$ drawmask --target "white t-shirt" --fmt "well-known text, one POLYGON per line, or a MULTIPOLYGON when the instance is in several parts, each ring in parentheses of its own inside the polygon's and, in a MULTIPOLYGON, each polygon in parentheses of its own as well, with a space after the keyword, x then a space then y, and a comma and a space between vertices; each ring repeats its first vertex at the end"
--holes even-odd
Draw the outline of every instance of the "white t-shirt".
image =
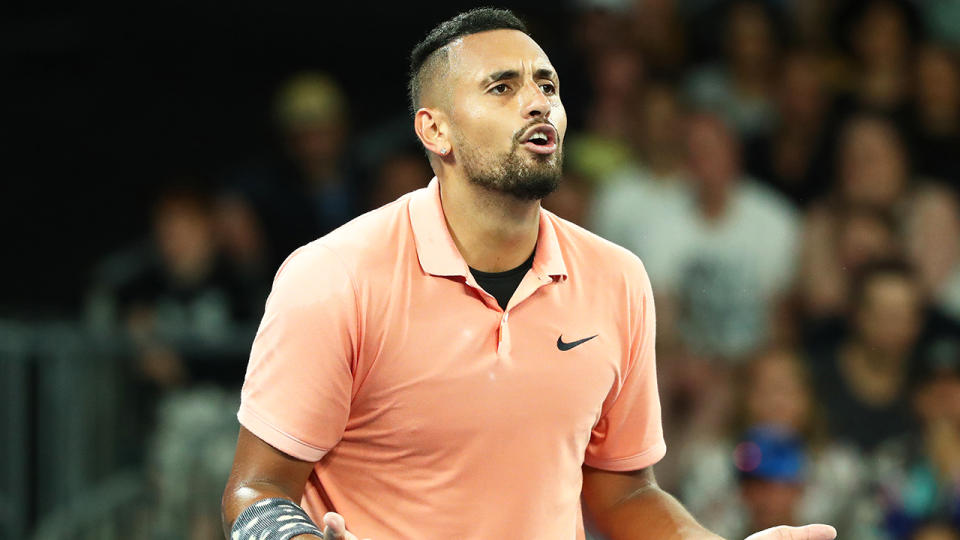
POLYGON ((626 175, 611 183, 597 198, 593 213, 596 232, 636 253, 644 262, 655 290, 668 294, 678 302, 681 337, 689 348, 698 353, 734 357, 749 353, 762 344, 767 334, 770 303, 791 286, 795 272, 799 235, 799 217, 791 205, 776 193, 748 178, 741 179, 734 188, 726 213, 717 220, 707 221, 697 207, 692 194, 684 183, 651 182, 648 176, 634 173, 632 179, 626 175))

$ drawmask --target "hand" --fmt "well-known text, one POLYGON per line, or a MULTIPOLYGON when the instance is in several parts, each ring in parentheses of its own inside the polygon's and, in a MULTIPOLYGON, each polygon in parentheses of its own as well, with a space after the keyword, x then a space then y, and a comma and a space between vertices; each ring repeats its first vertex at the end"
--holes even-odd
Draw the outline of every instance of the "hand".
POLYGON ((820 524, 814 524, 801 527, 778 526, 761 531, 750 536, 745 540, 831 540, 837 537, 837 532, 832 526, 820 524))
POLYGON ((333 512, 327 512, 322 519, 322 524, 324 528, 323 540, 358 540, 356 536, 348 531, 345 526, 345 519, 340 515, 333 512))

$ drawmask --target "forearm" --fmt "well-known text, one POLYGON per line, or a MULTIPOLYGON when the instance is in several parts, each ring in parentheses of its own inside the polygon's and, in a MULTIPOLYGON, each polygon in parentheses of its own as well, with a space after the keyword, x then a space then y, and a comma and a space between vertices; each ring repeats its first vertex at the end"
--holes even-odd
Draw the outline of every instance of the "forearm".
POLYGON ((599 531, 611 540, 668 540, 672 539, 693 540, 713 540, 721 538, 703 528, 683 506, 673 497, 655 485, 641 489, 620 501, 600 511, 594 511, 592 516, 599 531))
MULTIPOLYGON (((287 499, 299 504, 292 495, 274 484, 263 482, 252 482, 239 486, 229 486, 225 492, 222 501, 222 521, 225 538, 230 538, 233 524, 239 515, 251 505, 263 499, 280 498, 287 499)), ((320 537, 312 535, 299 535, 294 540, 307 540, 320 539, 320 537)))

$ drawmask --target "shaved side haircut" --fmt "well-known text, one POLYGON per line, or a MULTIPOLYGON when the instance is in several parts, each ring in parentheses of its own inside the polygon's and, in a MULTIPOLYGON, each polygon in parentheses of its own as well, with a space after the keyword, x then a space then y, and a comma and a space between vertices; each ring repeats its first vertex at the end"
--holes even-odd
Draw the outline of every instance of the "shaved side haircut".
POLYGON ((445 72, 444 68, 448 59, 447 45, 464 36, 488 31, 506 29, 516 30, 529 35, 526 25, 508 9, 478 8, 460 14, 436 26, 411 52, 408 86, 411 113, 415 114, 421 104, 421 99, 427 89, 445 72))

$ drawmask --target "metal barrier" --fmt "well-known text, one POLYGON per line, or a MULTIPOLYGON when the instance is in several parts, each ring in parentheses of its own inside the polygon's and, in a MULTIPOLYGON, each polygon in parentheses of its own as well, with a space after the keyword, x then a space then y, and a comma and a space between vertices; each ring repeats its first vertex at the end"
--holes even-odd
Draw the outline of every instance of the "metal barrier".
POLYGON ((0 503, 0 538, 24 538, 35 523, 54 509, 76 500, 119 468, 122 434, 133 417, 124 407, 123 348, 118 340, 97 338, 75 323, 63 321, 28 323, 0 319, 0 503))

